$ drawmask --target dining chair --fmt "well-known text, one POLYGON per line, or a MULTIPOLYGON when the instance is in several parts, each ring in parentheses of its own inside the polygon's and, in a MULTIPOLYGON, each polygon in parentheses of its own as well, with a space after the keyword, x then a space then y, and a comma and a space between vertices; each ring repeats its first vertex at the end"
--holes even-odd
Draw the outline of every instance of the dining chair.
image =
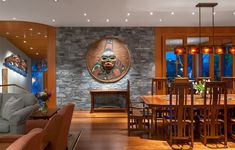
POLYGON ((182 82, 178 83, 172 83, 170 94, 169 116, 165 116, 164 119, 165 125, 166 123, 165 129, 167 138, 170 146, 172 146, 174 141, 177 140, 183 141, 187 140, 190 144, 191 147, 193 147, 194 136, 193 131, 193 102, 193 90, 191 90, 193 88, 192 83, 188 82, 185 83, 182 82), (188 94, 189 92, 190 91, 190 94, 188 94))
POLYGON ((206 82, 205 87, 205 91, 209 91, 204 93, 204 106, 202 112, 202 117, 200 121, 201 135, 201 136, 203 140, 203 144, 206 145, 208 139, 223 139, 224 141, 224 145, 227 146, 227 98, 226 83, 221 81, 215 81, 211 82, 206 82))
POLYGON ((156 78, 152 78, 151 89, 151 95, 167 95, 168 93, 168 85, 167 78, 165 77, 154 77, 156 78))
POLYGON ((221 81, 227 82, 226 83, 227 89, 227 93, 230 94, 234 93, 233 92, 233 85, 235 82, 235 77, 223 77, 225 76, 221 77, 221 81))
POLYGON ((145 107, 138 105, 139 106, 134 106, 133 102, 130 99, 130 82, 128 79, 127 83, 128 97, 128 132, 129 137, 132 131, 142 131, 147 132, 150 137, 153 130, 152 129, 152 122, 153 124, 152 117, 152 112, 151 112, 149 107, 145 107))

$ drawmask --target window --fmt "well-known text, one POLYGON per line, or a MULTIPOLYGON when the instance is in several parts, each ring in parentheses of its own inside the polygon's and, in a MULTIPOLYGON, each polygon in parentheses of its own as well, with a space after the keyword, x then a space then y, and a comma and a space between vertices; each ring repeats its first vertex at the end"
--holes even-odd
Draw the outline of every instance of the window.
POLYGON ((219 80, 220 74, 219 61, 219 55, 218 54, 214 54, 214 80, 219 80))
POLYGON ((209 54, 202 54, 202 77, 209 77, 209 54))
POLYGON ((168 80, 173 80, 176 75, 176 55, 173 53, 175 52, 169 51, 167 52, 166 53, 166 76, 168 80))
POLYGON ((224 54, 224 58, 223 67, 224 68, 223 72, 224 76, 230 76, 231 78, 232 74, 232 68, 233 66, 232 62, 233 64, 232 54, 224 54))
POLYGON ((193 67, 193 61, 192 56, 193 55, 189 54, 186 56, 188 57, 187 68, 188 75, 189 79, 193 79, 194 78, 193 75, 193 69, 192 71, 193 67))

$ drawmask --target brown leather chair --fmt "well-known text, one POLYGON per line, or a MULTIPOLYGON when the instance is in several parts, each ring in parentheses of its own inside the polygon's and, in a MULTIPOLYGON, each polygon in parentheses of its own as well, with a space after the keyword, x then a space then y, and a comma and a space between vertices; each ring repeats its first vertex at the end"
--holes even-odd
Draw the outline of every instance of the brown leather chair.
POLYGON ((52 117, 58 117, 60 119, 56 121, 56 123, 50 126, 49 121, 50 123, 52 118, 48 121, 49 120, 41 120, 43 119, 37 120, 30 120, 26 123, 27 129, 28 131, 34 128, 44 128, 45 131, 44 134, 45 132, 43 139, 43 149, 48 150, 65 150, 67 147, 67 141, 69 130, 71 123, 72 116, 74 108, 74 104, 68 103, 70 104, 65 105, 63 108, 58 111, 59 112, 52 117), (45 130, 45 127, 46 128, 48 129, 45 130))
POLYGON ((34 149, 35 150, 41 150, 41 146, 43 131, 43 129, 37 128, 35 128, 35 129, 31 131, 27 134, 22 136, 23 135, 5 135, 0 137, 0 149, 3 150, 3 149, 8 150, 30 150, 34 149))

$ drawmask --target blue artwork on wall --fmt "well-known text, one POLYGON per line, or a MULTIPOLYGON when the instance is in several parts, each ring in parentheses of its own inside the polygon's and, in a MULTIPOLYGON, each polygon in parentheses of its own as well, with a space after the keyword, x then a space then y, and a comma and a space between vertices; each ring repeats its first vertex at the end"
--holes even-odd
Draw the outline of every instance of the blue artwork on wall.
POLYGON ((23 59, 18 55, 13 54, 5 58, 5 60, 3 64, 3 65, 12 70, 26 77, 27 75, 27 64, 26 60, 23 59))

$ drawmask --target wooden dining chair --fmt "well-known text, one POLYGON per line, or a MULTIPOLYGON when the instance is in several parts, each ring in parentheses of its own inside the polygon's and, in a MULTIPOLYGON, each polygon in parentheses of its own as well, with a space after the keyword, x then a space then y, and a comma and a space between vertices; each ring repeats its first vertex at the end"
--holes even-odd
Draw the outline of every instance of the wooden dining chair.
POLYGON ((235 82, 235 77, 221 77, 221 81, 222 81, 226 82, 227 92, 228 94, 232 94, 233 92, 233 85, 235 82))
POLYGON ((210 93, 205 92, 204 97, 204 106, 202 112, 202 117, 204 117, 200 120, 201 136, 203 140, 204 145, 206 145, 208 139, 223 139, 224 141, 224 145, 227 146, 227 98, 226 83, 224 82, 218 81, 215 81, 211 82, 206 82, 205 87, 205 91, 207 91, 210 93))
POLYGON ((153 121, 152 120, 152 112, 151 112, 149 107, 134 106, 133 102, 131 102, 130 97, 130 81, 128 80, 127 82, 128 98, 128 132, 129 137, 132 131, 142 131, 146 132, 151 136, 153 130, 152 125, 153 121))
POLYGON ((167 78, 165 77, 154 77, 156 78, 152 78, 151 89, 151 95, 167 95, 168 93, 168 85, 167 78))
POLYGON ((169 116, 165 116, 164 119, 166 126, 165 130, 166 130, 168 138, 167 137, 170 146, 173 146, 172 145, 175 140, 179 140, 183 141, 187 140, 189 142, 191 147, 193 147, 194 136, 193 131, 193 98, 192 83, 186 82, 188 83, 172 83, 170 94, 170 95, 169 116), (190 94, 189 93, 188 95, 189 91, 191 91, 190 94))

